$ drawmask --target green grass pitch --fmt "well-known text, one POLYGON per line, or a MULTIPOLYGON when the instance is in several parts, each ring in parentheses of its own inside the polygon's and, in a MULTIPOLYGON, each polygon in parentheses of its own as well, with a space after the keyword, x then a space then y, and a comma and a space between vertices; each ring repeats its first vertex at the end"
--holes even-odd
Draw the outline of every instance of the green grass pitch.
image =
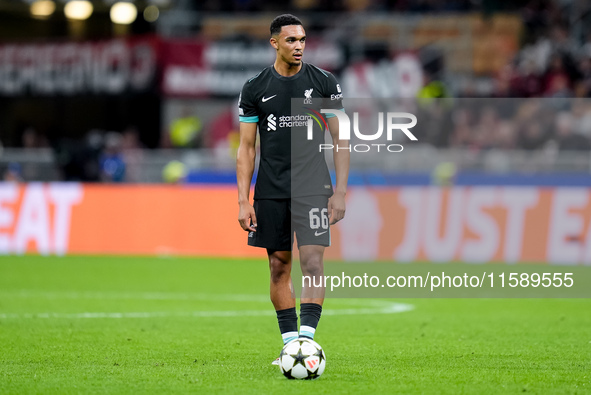
POLYGON ((517 393, 591 393, 591 299, 428 299, 396 300, 328 299, 316 338, 327 353, 327 368, 321 379, 310 381, 287 381, 271 363, 281 349, 280 337, 268 295, 268 270, 265 260, 116 257, 24 257, 0 257, 0 394, 57 393, 153 394, 158 393, 312 394, 335 393, 377 394, 390 393, 506 394, 517 393), (380 309, 397 302, 408 311, 384 314, 380 309))

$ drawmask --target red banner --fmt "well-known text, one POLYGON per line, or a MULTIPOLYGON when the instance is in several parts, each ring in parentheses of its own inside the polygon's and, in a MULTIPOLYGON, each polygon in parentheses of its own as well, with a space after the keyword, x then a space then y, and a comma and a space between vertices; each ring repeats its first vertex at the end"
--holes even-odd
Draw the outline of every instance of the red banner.
POLYGON ((129 91, 142 91, 150 89, 154 83, 157 70, 158 41, 152 37, 139 38, 80 43, 72 42, 67 43, 12 45, 0 45, 0 95, 11 96, 29 94, 50 96, 59 95, 74 95, 87 93, 104 94, 119 94, 129 91))
MULTIPOLYGON (((176 40, 166 40, 163 45, 163 60, 162 91, 167 96, 197 97, 210 95, 237 96, 245 82, 266 67, 274 63, 275 52, 267 41, 245 42, 241 40, 204 42, 176 40)), ((306 61, 325 69, 332 70, 341 66, 344 61, 344 55, 341 47, 329 42, 312 41, 306 43, 306 61)))

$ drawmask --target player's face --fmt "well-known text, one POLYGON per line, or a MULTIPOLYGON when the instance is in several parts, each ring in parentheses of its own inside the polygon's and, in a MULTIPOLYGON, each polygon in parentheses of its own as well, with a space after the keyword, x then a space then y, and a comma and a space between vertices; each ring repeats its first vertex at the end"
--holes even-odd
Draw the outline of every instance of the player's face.
POLYGON ((279 35, 272 37, 271 40, 272 45, 276 48, 278 57, 280 59, 291 66, 300 66, 305 46, 306 37, 304 28, 300 25, 289 25, 287 26, 283 26, 279 35))

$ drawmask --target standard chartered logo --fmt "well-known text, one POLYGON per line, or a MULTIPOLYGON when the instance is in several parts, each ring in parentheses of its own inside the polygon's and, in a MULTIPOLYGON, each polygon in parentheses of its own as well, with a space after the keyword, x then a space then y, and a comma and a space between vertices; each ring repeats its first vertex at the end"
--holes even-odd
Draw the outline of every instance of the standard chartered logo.
POLYGON ((309 115, 285 115, 279 116, 279 120, 274 114, 270 114, 267 118, 267 131, 273 131, 277 130, 277 127, 282 128, 306 127, 308 119, 311 119, 309 115))
POLYGON ((312 118, 308 115, 301 114, 299 115, 285 115, 279 117, 279 127, 282 128, 302 127, 306 127, 308 119, 312 118))
POLYGON ((276 116, 272 114, 270 114, 267 118, 267 130, 270 131, 275 131, 276 129, 276 116))

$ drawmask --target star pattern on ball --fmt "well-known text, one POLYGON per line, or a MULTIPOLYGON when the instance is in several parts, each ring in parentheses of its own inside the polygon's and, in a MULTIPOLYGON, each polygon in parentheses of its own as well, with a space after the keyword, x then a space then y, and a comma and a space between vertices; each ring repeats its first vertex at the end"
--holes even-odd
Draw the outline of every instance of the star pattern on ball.
POLYGON ((298 352, 295 354, 290 354, 294 359, 294 367, 296 364, 300 364, 305 366, 304 361, 304 359, 307 357, 302 353, 301 348, 298 348, 298 352))

